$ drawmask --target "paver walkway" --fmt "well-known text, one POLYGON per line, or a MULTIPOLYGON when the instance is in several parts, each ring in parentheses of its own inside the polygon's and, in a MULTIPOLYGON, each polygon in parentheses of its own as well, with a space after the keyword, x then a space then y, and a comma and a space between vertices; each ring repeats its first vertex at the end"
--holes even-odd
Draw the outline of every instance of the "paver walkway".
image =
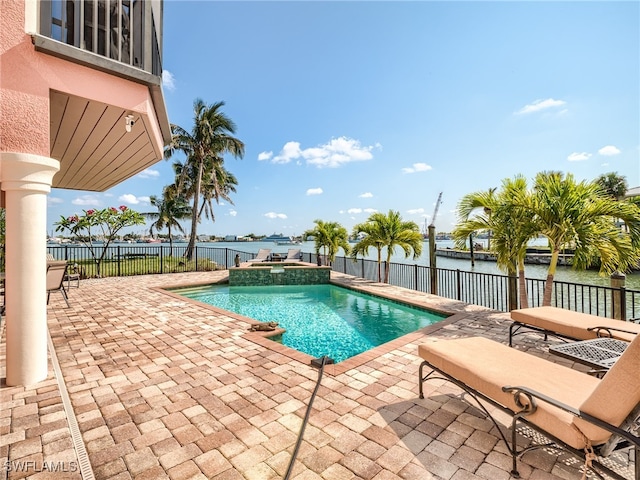
MULTIPOLYGON (((47 316, 55 352, 48 379, 29 387, 7 387, 4 381, 4 325, 1 332, 0 441, 0 479, 31 478, 161 479, 269 480, 283 478, 319 373, 299 356, 247 332, 250 324, 236 316, 161 292, 158 287, 207 283, 225 279, 226 271, 85 280, 69 293, 71 307, 67 309, 61 296, 53 293, 47 316), (69 422, 75 417, 87 457, 78 456, 69 422), (69 416, 54 368, 58 360, 73 411, 69 416)), ((417 399, 418 343, 428 335, 452 337, 481 334, 505 343, 509 315, 387 285, 381 285, 333 273, 334 281, 354 284, 435 308, 458 313, 452 321, 435 331, 412 334, 347 363, 327 366, 291 478, 296 480, 509 479, 510 459, 492 424, 460 398, 460 391, 448 384, 427 382, 425 400, 417 399)), ((537 450, 525 455, 519 469, 524 479, 580 479, 579 462, 564 455, 537 450)), ((538 338, 521 337, 517 347, 548 357, 545 344, 538 338)))

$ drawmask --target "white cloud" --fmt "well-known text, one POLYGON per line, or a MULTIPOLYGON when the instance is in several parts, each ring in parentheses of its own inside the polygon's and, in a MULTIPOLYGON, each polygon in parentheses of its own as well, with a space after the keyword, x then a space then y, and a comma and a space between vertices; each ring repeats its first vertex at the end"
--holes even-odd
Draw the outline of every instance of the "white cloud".
POLYGON ((140 178, 148 179, 149 178, 159 178, 160 174, 161 173, 157 170, 149 169, 145 169, 137 175, 140 178))
POLYGON ((84 195, 79 197, 78 197, 70 202, 74 205, 81 206, 85 206, 96 207, 100 206, 100 202, 98 198, 92 195, 84 195))
POLYGON ((578 153, 579 152, 572 152, 567 158, 567 160, 571 162, 584 161, 591 157, 591 154, 586 152, 582 152, 578 153))
POLYGON ((306 194, 307 196, 314 195, 319 195, 323 193, 323 189, 318 187, 319 188, 312 188, 307 190, 306 194))
POLYGON ((369 208, 362 210, 366 213, 373 213, 377 212, 377 209, 369 208))
POLYGON ((603 147, 597 151, 599 154, 605 156, 611 156, 616 155, 621 153, 621 151, 616 147, 612 145, 608 145, 608 146, 603 147))
POLYGON ((362 213, 362 209, 360 208, 351 208, 347 210, 347 213, 352 214, 362 213))
POLYGON ((402 172, 407 174, 432 170, 431 166, 425 163, 415 163, 411 166, 413 167, 408 167, 402 168, 402 172))
POLYGON ((420 214, 424 213, 424 209, 422 208, 419 208, 415 209, 411 209, 407 211, 407 213, 412 215, 415 214, 420 214))
POLYGON ((175 89, 175 78, 173 74, 169 71, 167 70, 163 70, 162 75, 162 79, 163 87, 170 91, 174 91, 175 89))
POLYGON ((49 205, 53 205, 60 204, 64 203, 64 200, 60 198, 55 197, 47 196, 47 204, 49 205))
MULTIPOLYGON (((516 112, 516 114, 525 114, 532 113, 551 108, 563 106, 567 102, 560 100, 556 100, 552 98, 543 100, 539 99, 525 106, 516 112)), ((566 114, 566 109, 561 112, 566 114)))
POLYGON ((271 159, 273 155, 273 152, 271 151, 267 152, 261 152, 258 156, 258 161, 265 161, 271 159))
POLYGON ((362 146, 358 140, 344 137, 331 139, 328 143, 312 148, 302 149, 299 142, 291 141, 286 143, 279 154, 273 157, 269 157, 265 154, 262 159, 267 160, 270 158, 272 162, 282 164, 289 163, 293 160, 304 160, 308 164, 317 166, 319 168, 336 168, 351 162, 372 160, 373 156, 371 152, 374 148, 382 148, 378 143, 373 146, 362 146))
POLYGON ((369 192, 367 192, 360 195, 359 194, 359 198, 372 198, 373 196, 373 194, 369 192))
POLYGON ((233 217, 237 216, 237 211, 232 209, 233 210, 230 210, 228 214, 233 217))
POLYGON ((300 143, 291 141, 286 143, 279 155, 272 158, 272 163, 283 164, 291 162, 291 160, 299 158, 301 155, 300 143))
POLYGON ((277 218, 282 219, 286 219, 287 217, 287 215, 282 213, 268 212, 269 213, 264 214, 264 216, 271 219, 275 219, 277 218))
POLYGON ((118 201, 123 203, 127 203, 130 205, 137 205, 141 203, 149 203, 149 197, 136 197, 134 194, 130 193, 124 193, 126 194, 118 196, 118 201))

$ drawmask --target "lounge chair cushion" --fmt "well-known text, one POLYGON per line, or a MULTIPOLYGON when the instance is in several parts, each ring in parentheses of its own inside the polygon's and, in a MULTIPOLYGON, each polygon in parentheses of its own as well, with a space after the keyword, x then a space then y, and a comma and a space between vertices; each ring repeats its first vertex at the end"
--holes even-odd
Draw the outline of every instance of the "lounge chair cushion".
MULTIPOLYGON (((501 391, 502 386, 524 386, 537 391, 575 408, 581 407, 600 383, 600 379, 485 338, 472 337, 452 340, 431 340, 420 345, 418 351, 420 356, 436 368, 513 411, 519 411, 513 400, 513 394, 501 391)), ((538 400, 536 412, 526 417, 530 422, 576 449, 584 448, 585 440, 578 430, 571 426, 574 416, 558 408, 538 400)), ((594 446, 605 442, 610 435, 605 431, 595 428, 595 435, 591 440, 594 446)))
POLYGON ((271 252, 271 249, 259 249, 259 250, 256 256, 252 261, 254 262, 263 261, 267 261, 271 252))
MULTIPOLYGON (((635 323, 606 318, 549 306, 512 310, 510 314, 512 320, 554 332, 574 339, 585 340, 598 337, 597 332, 586 330, 592 327, 609 327, 640 333, 640 325, 635 323)), ((611 331, 613 337, 621 340, 632 341, 636 335, 622 332, 611 331)))
MULTIPOLYGON (((591 395, 581 406, 581 410, 619 427, 628 415, 640 402, 640 335, 636 337, 627 347, 624 353, 607 373, 591 395)), ((597 428, 580 419, 576 419, 576 425, 590 437, 594 435, 593 430, 597 428)))
POLYGON ((287 255, 287 256, 284 261, 300 261, 301 259, 301 250, 299 249, 289 249, 287 255))

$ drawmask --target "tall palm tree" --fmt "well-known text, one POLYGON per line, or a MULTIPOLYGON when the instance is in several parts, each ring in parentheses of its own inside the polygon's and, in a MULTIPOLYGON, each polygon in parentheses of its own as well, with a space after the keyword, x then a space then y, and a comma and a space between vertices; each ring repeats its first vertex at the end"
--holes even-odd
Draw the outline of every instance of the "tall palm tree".
POLYGON ((486 191, 471 193, 463 197, 458 206, 458 215, 459 221, 452 234, 458 248, 466 248, 466 242, 470 234, 493 231, 493 245, 492 250, 496 255, 496 263, 499 269, 506 271, 510 277, 518 276, 520 307, 525 309, 528 305, 528 300, 525 277, 525 265, 526 249, 528 241, 536 236, 536 227, 531 220, 531 195, 527 188, 526 178, 517 175, 514 179, 503 179, 501 190, 497 191, 493 188, 486 191))
POLYGON ((222 199, 233 205, 230 194, 236 192, 236 187, 238 184, 237 178, 230 172, 224 168, 223 162, 215 161, 207 165, 203 179, 201 191, 202 191, 203 202, 198 215, 199 220, 203 213, 208 220, 215 221, 214 210, 212 200, 219 204, 222 199))
POLYGON ((387 256, 384 282, 389 283, 389 264, 396 248, 399 247, 404 250, 406 259, 413 253, 413 259, 419 258, 422 252, 423 238, 418 225, 412 221, 403 221, 398 211, 389 210, 388 214, 372 213, 366 222, 354 226, 353 231, 354 236, 365 235, 354 247, 351 256, 355 259, 358 254, 366 254, 371 247, 376 248, 378 265, 378 282, 381 278, 381 268, 382 248, 386 246, 387 256))
POLYGON ((595 182, 605 191, 608 196, 618 201, 624 198, 628 189, 628 185, 626 177, 617 174, 613 172, 608 172, 610 173, 603 174, 596 178, 595 182))
POLYGON ((615 201, 603 194, 601 187, 595 182, 577 182, 571 174, 564 175, 556 172, 541 172, 536 177, 533 196, 533 206, 532 211, 538 231, 548 239, 551 250, 551 258, 544 290, 543 305, 551 305, 552 287, 560 251, 565 248, 574 248, 573 268, 585 268, 600 261, 600 274, 609 274, 619 271, 627 271, 640 260, 640 208, 628 202, 615 201), (626 233, 616 227, 614 219, 621 219, 627 227, 626 233))
POLYGON ((350 254, 350 246, 348 240, 348 233, 346 229, 337 222, 325 222, 319 219, 313 220, 316 225, 313 229, 308 230, 303 233, 303 238, 314 236, 315 252, 319 257, 321 249, 323 252, 323 256, 328 260, 327 264, 331 265, 341 247, 344 251, 346 256, 350 254))
POLYGON ((157 212, 142 213, 145 217, 156 220, 151 224, 149 232, 153 236, 154 230, 158 231, 167 228, 169 239, 171 256, 173 253, 173 245, 172 228, 174 228, 184 235, 185 231, 179 221, 191 217, 191 208, 183 195, 178 195, 174 185, 169 185, 164 188, 162 197, 152 196, 150 198, 151 205, 157 208, 157 212))
POLYGON ((188 260, 192 258, 197 236, 197 225, 200 219, 201 209, 199 204, 202 193, 203 182, 215 185, 218 180, 214 173, 220 170, 213 166, 224 162, 223 155, 228 152, 237 158, 242 158, 244 154, 244 143, 233 136, 236 129, 235 123, 225 114, 221 110, 225 102, 218 102, 208 106, 200 99, 196 99, 194 103, 194 124, 190 133, 178 125, 172 125, 172 139, 165 151, 165 158, 171 158, 176 151, 182 151, 186 157, 185 163, 176 181, 176 185, 192 202, 192 218, 190 238, 185 254, 188 260), (209 172, 208 178, 204 177, 209 172))

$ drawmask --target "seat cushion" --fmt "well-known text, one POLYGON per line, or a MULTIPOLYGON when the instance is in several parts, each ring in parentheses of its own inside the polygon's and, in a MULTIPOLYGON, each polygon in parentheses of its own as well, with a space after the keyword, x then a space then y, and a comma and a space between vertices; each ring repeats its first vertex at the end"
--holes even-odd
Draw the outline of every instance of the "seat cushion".
MULTIPOLYGON (((640 402, 640 336, 637 337, 629 344, 622 355, 610 369, 591 395, 581 406, 582 411, 602 419, 613 425, 620 426, 625 419, 640 402)), ((575 419, 576 425, 590 437, 594 435, 593 431, 596 427, 580 419, 575 419)))
MULTIPOLYGON (((419 355, 437 369, 451 376, 503 406, 513 411, 519 410, 513 399, 513 395, 502 391, 502 386, 525 386, 577 409, 585 402, 600 383, 600 379, 507 346, 485 338, 474 337, 452 340, 442 340, 436 339, 425 342, 418 347, 419 355)), ((581 449, 585 447, 585 439, 572 425, 573 415, 541 401, 537 401, 538 408, 536 412, 526 417, 528 421, 574 448, 581 449)), ((608 433, 600 429, 594 429, 591 441, 594 446, 603 443, 610 437, 608 433)))
MULTIPOLYGON (((512 320, 537 327, 579 340, 585 340, 597 337, 597 332, 586 330, 593 327, 608 327, 631 331, 640 334, 640 324, 596 316, 555 307, 546 306, 512 310, 510 314, 512 320)), ((637 335, 623 332, 611 331, 613 337, 621 340, 632 341, 637 335)), ((605 333, 600 335, 607 336, 605 333)))

